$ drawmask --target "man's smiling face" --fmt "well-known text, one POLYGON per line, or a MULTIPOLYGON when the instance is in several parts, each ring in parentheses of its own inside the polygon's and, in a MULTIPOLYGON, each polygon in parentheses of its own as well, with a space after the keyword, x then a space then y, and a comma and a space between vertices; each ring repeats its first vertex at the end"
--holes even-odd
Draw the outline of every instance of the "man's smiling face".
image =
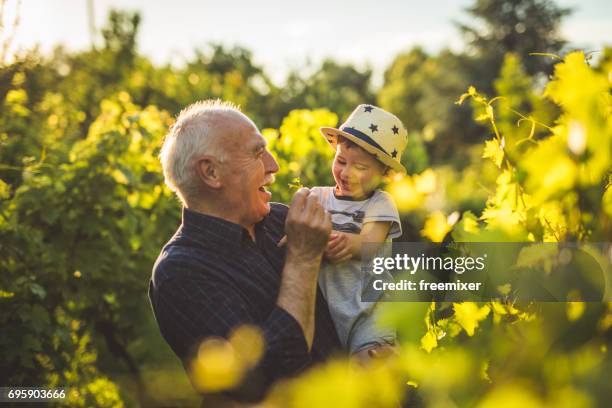
POLYGON ((226 153, 222 168, 222 179, 223 197, 236 222, 247 229, 263 219, 270 212, 270 204, 271 194, 266 188, 274 182, 274 175, 279 169, 278 164, 266 147, 267 143, 254 124, 245 115, 234 113, 232 119, 231 126, 225 138, 221 141, 226 153))

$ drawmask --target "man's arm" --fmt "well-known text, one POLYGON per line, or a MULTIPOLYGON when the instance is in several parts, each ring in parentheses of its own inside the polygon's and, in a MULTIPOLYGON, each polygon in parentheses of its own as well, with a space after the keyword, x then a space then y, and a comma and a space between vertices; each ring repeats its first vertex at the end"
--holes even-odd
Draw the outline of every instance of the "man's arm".
POLYGON ((318 197, 305 188, 301 188, 294 196, 286 219, 285 230, 287 238, 287 255, 277 304, 293 316, 302 327, 309 351, 312 345, 315 325, 314 318, 318 274, 321 260, 331 231, 331 217, 320 204, 318 197))

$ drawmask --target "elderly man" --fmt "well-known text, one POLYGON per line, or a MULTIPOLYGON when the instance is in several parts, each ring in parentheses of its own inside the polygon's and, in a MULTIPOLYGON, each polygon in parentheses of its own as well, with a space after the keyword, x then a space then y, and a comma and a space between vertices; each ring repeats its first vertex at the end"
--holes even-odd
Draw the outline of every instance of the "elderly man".
POLYGON ((233 399, 251 401, 261 399, 272 382, 279 378, 294 375, 314 362, 321 360, 339 348, 339 342, 325 301, 317 285, 319 267, 331 230, 330 217, 306 188, 296 193, 289 209, 282 204, 270 203, 271 195, 266 189, 274 180, 278 165, 266 147, 266 142, 252 121, 231 104, 217 101, 206 101, 193 104, 181 112, 166 138, 160 155, 166 182, 183 203, 182 223, 174 236, 163 248, 155 264, 149 288, 149 296, 161 333, 188 371, 201 341, 210 336, 228 337, 231 331, 242 324, 257 325, 261 330, 266 346, 259 363, 248 373, 239 386, 224 394, 233 399), (276 245, 286 233, 287 247, 276 245))

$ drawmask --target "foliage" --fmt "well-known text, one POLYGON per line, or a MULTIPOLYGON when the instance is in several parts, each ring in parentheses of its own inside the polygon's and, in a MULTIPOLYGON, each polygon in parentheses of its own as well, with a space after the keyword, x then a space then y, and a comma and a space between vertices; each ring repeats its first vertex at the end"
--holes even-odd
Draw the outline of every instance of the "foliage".
MULTIPOLYGON (((510 127, 506 126, 507 132, 502 133, 497 125, 494 103, 501 99, 495 98, 490 100, 478 94, 472 86, 460 99, 459 104, 466 98, 474 98, 475 102, 485 108, 482 117, 490 122, 495 136, 486 142, 483 157, 492 159, 500 169, 495 195, 489 198, 482 217, 488 227, 512 232, 513 237, 523 240, 527 238, 538 241, 601 241, 610 236, 610 216, 605 211, 604 197, 609 184, 612 143, 612 122, 610 115, 609 83, 607 78, 588 67, 583 53, 577 52, 568 55, 564 61, 555 67, 555 79, 546 87, 546 96, 564 110, 553 127, 541 124, 534 115, 527 116, 513 110, 508 100, 498 109, 515 112, 520 122, 528 123, 529 135, 520 137, 520 131, 510 131, 510 127), (551 133, 538 141, 535 137, 535 126, 542 126, 551 133)), ((507 63, 513 64, 510 58, 507 63)))
POLYGON ((435 64, 428 56, 423 49, 417 47, 404 54, 398 56, 385 73, 384 84, 378 95, 378 102, 380 106, 392 112, 400 118, 408 130, 422 130, 425 124, 418 105, 423 96, 423 88, 422 84, 431 80, 431 71, 435 68, 431 65, 435 64))
POLYGON ((269 143, 269 149, 274 155, 279 165, 280 169, 276 176, 276 182, 271 188, 274 198, 282 202, 289 203, 294 192, 286 188, 297 179, 307 187, 332 185, 331 167, 334 151, 319 131, 321 126, 335 126, 338 120, 336 115, 324 109, 318 109, 313 111, 305 110, 294 110, 284 119, 278 131, 274 129, 265 129, 263 133, 269 143))
MULTIPOLYGON (((473 19, 467 24, 457 23, 468 51, 464 53, 457 53, 444 49, 436 55, 427 55, 419 46, 398 55, 385 72, 384 83, 378 95, 378 103, 384 108, 397 113, 409 129, 420 133, 426 142, 428 154, 432 160, 453 162, 454 166, 459 168, 468 161, 466 145, 483 143, 485 128, 472 120, 472 112, 469 105, 453 106, 451 102, 470 82, 484 94, 500 93, 495 81, 504 62, 505 54, 512 53, 523 62, 525 72, 529 75, 542 74, 535 78, 540 84, 551 71, 554 59, 530 55, 534 53, 559 53, 565 43, 558 33, 558 28, 563 17, 569 14, 569 10, 558 7, 548 0, 480 0, 466 9, 473 19)), ((524 82, 516 86, 527 86, 524 82)))
POLYGON ((365 103, 372 103, 376 98, 370 87, 371 69, 361 71, 348 64, 340 64, 330 59, 326 59, 321 64, 312 74, 304 78, 298 72, 294 72, 289 75, 285 89, 280 95, 291 109, 313 109, 326 108, 338 114, 338 120, 344 121, 357 105, 365 103))
MULTIPOLYGON (((112 354, 137 373, 137 367, 127 351, 128 343, 138 330, 133 320, 143 313, 143 287, 150 265, 164 239, 171 234, 177 223, 177 205, 170 192, 162 188, 161 169, 156 155, 169 122, 168 115, 152 107, 142 109, 132 104, 127 93, 120 93, 115 99, 102 101, 101 114, 92 124, 86 138, 67 145, 56 141, 59 120, 52 119, 57 113, 50 113, 37 142, 44 146, 36 159, 24 159, 21 169, 21 183, 17 185, 4 184, 4 199, 0 206, 0 240, 2 247, 2 289, 6 294, 1 318, 3 326, 23 328, 1 338, 3 349, 16 350, 2 361, 3 384, 44 384, 47 373, 43 366, 55 372, 77 372, 63 381, 85 384, 89 376, 100 388, 103 384, 91 375, 83 375, 79 370, 88 370, 95 374, 94 358, 87 357, 87 343, 93 333, 98 343, 106 344, 112 354), (83 351, 83 361, 61 356, 73 347, 74 335, 82 338, 77 344, 83 351), (67 329, 79 322, 88 323, 74 334, 67 329)), ((26 98, 17 99, 9 92, 3 104, 11 109, 3 109, 5 123, 13 123, 11 114, 19 118, 26 98)), ((18 169, 10 166, 5 172, 18 169)))
POLYGON ((378 102, 381 107, 397 113, 398 117, 406 124, 408 130, 416 133, 426 144, 428 156, 434 161, 451 160, 458 166, 466 162, 464 154, 465 146, 481 139, 482 133, 477 125, 472 122, 470 108, 463 107, 458 109, 450 101, 465 89, 465 84, 470 82, 474 71, 479 67, 466 57, 446 50, 435 56, 428 56, 418 47, 408 52, 397 56, 385 73, 384 84, 378 95, 378 102))

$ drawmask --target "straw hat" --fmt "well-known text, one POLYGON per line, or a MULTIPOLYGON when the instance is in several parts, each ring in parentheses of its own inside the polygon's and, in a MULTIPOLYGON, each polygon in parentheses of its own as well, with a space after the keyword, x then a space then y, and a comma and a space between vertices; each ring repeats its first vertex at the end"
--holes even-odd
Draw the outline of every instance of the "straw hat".
POLYGON ((407 131, 402 123, 395 115, 375 106, 362 104, 353 111, 344 124, 338 129, 330 127, 321 127, 320 131, 335 151, 338 135, 342 136, 355 143, 374 156, 385 165, 404 175, 406 171, 400 160, 407 141, 407 131))

